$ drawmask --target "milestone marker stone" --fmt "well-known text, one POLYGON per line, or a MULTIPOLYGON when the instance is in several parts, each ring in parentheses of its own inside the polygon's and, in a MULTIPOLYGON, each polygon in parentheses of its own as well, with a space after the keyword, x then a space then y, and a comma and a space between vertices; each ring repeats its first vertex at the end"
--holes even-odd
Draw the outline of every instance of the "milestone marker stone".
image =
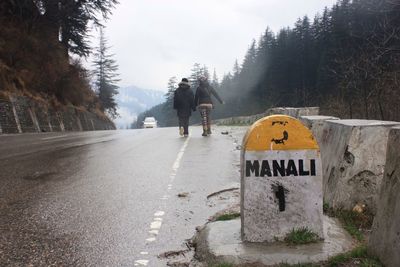
POLYGON ((322 193, 322 172, 319 147, 310 130, 297 119, 284 115, 272 115, 259 120, 252 125, 243 140, 241 163, 241 231, 242 241, 255 242, 271 242, 283 240, 291 230, 306 227, 323 239, 322 206, 323 202, 322 193))

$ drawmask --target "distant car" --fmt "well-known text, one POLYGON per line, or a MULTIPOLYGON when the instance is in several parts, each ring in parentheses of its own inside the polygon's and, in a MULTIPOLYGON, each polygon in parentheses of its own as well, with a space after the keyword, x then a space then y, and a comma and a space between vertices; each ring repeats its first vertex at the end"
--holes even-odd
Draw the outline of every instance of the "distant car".
POLYGON ((143 128, 157 128, 157 122, 155 118, 153 117, 146 117, 144 121, 143 122, 143 128))

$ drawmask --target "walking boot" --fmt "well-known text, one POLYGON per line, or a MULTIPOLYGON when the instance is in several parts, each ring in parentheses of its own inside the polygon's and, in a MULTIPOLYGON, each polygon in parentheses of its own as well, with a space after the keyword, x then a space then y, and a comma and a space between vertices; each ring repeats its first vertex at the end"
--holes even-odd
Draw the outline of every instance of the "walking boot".
POLYGON ((183 127, 179 127, 179 132, 180 136, 183 136, 184 134, 184 128, 183 127))

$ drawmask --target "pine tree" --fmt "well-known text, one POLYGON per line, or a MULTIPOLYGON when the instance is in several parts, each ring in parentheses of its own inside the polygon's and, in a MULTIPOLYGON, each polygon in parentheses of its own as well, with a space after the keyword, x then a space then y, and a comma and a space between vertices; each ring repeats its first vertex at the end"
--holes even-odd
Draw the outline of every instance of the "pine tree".
POLYGON ((34 0, 35 4, 39 8, 43 18, 42 20, 46 25, 52 27, 53 37, 55 39, 59 39, 66 49, 66 53, 71 52, 80 56, 88 56, 90 52, 90 46, 88 38, 88 33, 89 29, 88 25, 91 21, 94 25, 102 27, 101 19, 107 19, 110 14, 112 9, 118 4, 118 0, 87 0, 83 1, 65 0, 34 0))
POLYGON ((174 99, 174 93, 176 89, 177 85, 177 78, 174 76, 168 80, 167 91, 167 93, 165 95, 167 105, 172 107, 173 97, 174 99))
POLYGON ((104 35, 103 28, 100 28, 99 45, 96 49, 95 56, 95 60, 92 62, 95 68, 94 72, 95 78, 95 90, 99 98, 101 105, 102 110, 107 112, 110 116, 114 118, 118 116, 117 109, 117 104, 115 100, 115 95, 118 94, 118 88, 117 84, 119 80, 117 77, 119 76, 118 72, 118 66, 113 58, 112 59, 113 55, 108 53, 110 48, 107 44, 107 41, 104 35))
POLYGON ((219 87, 219 82, 217 74, 215 68, 213 72, 213 77, 211 82, 211 86, 215 89, 218 89, 219 87))

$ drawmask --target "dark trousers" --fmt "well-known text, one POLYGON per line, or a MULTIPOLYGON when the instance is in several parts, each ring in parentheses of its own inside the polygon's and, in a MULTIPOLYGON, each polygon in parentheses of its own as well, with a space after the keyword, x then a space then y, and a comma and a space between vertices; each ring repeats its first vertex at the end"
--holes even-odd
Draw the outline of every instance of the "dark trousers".
POLYGON ((188 127, 189 129, 189 116, 179 116, 179 127, 183 127, 184 129, 184 134, 187 135, 189 134, 188 127))

